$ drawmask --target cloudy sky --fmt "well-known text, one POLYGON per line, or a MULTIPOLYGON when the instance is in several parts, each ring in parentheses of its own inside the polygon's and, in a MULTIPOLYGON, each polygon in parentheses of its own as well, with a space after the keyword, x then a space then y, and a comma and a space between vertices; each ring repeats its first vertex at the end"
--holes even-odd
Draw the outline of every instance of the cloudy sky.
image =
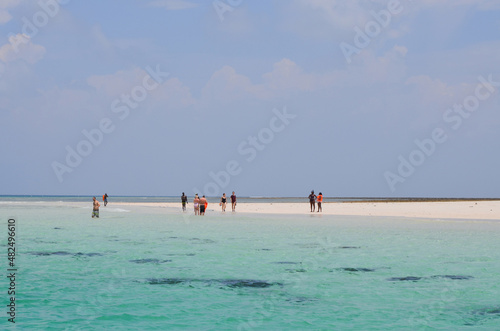
POLYGON ((500 2, 493 0, 205 0, 85 0, 2 0, 0 4, 0 119, 1 123, 0 194, 143 195, 177 195, 181 192, 215 195, 234 190, 241 196, 306 196, 312 188, 334 197, 499 197, 500 177, 500 2))

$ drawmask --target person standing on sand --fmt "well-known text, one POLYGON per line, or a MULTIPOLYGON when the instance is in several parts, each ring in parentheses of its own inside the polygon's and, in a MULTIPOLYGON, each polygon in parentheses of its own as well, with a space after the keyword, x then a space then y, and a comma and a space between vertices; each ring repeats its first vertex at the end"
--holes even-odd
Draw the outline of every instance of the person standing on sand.
POLYGON ((314 212, 315 210, 316 195, 314 193, 314 189, 309 196, 310 205, 311 209, 311 212, 314 212))
POLYGON ((193 201, 194 207, 194 211, 195 215, 199 215, 200 213, 200 200, 198 194, 197 195, 196 193, 193 201))
POLYGON ((183 211, 186 211, 186 206, 188 202, 188 198, 183 191, 181 198, 182 208, 183 211))
POLYGON ((317 202, 318 208, 317 212, 322 212, 322 206, 323 196, 321 192, 320 192, 317 197, 317 202))
POLYGON ((208 204, 207 199, 206 200, 205 195, 203 195, 203 196, 200 200, 200 215, 205 215, 205 211, 208 204))
POLYGON ((97 200, 95 196, 93 198, 93 207, 92 218, 97 217, 95 218, 99 218, 99 210, 100 204, 97 200))
POLYGON ((235 212, 236 202, 236 196, 234 191, 233 191, 231 196, 230 199, 231 197, 232 208, 232 212, 235 212))
POLYGON ((220 204, 222 207, 222 212, 225 212, 227 200, 226 195, 224 192, 222 198, 221 196, 221 200, 220 204))
POLYGON ((103 196, 103 200, 104 206, 106 206, 108 202, 107 200, 108 196, 106 192, 103 196))

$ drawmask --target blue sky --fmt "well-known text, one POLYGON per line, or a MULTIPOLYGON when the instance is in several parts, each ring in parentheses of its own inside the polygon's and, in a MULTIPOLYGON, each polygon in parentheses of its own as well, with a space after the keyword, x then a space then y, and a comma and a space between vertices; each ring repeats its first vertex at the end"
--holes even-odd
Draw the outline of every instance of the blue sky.
POLYGON ((499 197, 500 142, 500 3, 490 0, 363 1, 315 0, 210 0, 34 1, 4 0, 0 5, 0 118, 2 125, 0 194, 151 195, 177 195, 181 192, 214 195, 235 191, 241 196, 305 196, 313 188, 327 196, 426 197, 499 197))

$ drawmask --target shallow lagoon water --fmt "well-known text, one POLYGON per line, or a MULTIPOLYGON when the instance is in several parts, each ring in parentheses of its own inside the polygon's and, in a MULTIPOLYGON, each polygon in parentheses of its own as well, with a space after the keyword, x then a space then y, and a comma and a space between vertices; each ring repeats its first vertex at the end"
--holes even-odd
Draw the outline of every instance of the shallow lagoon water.
POLYGON ((101 219, 90 219, 90 203, 30 203, 2 203, 2 218, 15 217, 17 222, 17 329, 86 330, 98 329, 117 330, 305 330, 405 330, 425 329, 482 330, 496 329, 500 323, 500 221, 431 220, 313 215, 309 216, 256 215, 210 211, 204 218, 164 208, 101 206, 101 219))

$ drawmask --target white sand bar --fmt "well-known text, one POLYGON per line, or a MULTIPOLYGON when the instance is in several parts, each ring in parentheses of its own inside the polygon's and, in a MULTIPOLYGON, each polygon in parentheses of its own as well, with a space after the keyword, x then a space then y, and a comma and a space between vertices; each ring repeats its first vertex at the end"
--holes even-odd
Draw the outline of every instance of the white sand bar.
MULTIPOLYGON (((346 202, 332 203, 334 202, 323 203, 323 215, 385 216, 442 219, 481 219, 500 220, 500 201, 451 201, 441 202, 346 202)), ((283 214, 292 215, 308 215, 312 214, 308 202, 300 203, 270 203, 262 202, 260 203, 238 203, 236 209, 237 213, 283 214)), ((180 211, 181 203, 150 203, 113 203, 114 206, 121 205, 131 205, 149 207, 159 207, 177 209, 180 211)), ((209 203, 207 214, 221 213, 221 209, 218 204, 209 203)), ((194 213, 191 201, 188 205, 187 213, 194 213)), ((226 213, 231 213, 231 206, 229 203, 226 209, 226 213)))

